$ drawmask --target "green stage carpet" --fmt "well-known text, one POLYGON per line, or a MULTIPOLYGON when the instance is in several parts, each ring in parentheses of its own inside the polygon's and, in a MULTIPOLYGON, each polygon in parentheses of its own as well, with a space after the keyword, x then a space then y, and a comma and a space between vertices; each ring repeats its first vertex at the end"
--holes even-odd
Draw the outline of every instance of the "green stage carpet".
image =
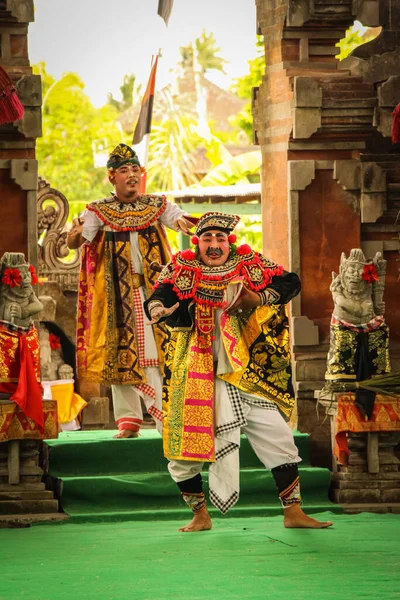
POLYGON ((323 519, 332 518, 335 527, 328 530, 284 530, 281 517, 238 519, 215 519, 213 531, 188 534, 176 532, 181 522, 140 522, 50 525, 35 526, 29 529, 0 530, 1 554, 0 600, 289 600, 394 600, 400 598, 399 586, 400 516, 391 514, 334 515, 327 513, 316 516, 323 519))
MULTIPOLYGON (((91 521, 160 520, 186 518, 187 509, 180 496, 177 486, 171 479, 167 470, 167 461, 163 458, 161 438, 155 430, 144 430, 138 439, 113 439, 114 431, 90 431, 63 433, 58 440, 47 441, 50 448, 50 475, 62 480, 62 506, 75 523, 91 521)), ((271 516, 281 514, 281 509, 272 475, 264 469, 249 445, 247 440, 243 435, 240 452, 241 472, 241 490, 239 503, 228 513, 228 517, 271 516)), ((329 502, 328 495, 330 472, 326 469, 313 468, 309 464, 309 438, 307 434, 295 433, 295 440, 303 460, 300 466, 301 485, 304 508, 308 513, 328 510, 341 511, 340 507, 329 502)), ((207 491, 207 473, 204 473, 205 491, 207 491)), ((210 506, 210 513, 220 514, 210 506)))

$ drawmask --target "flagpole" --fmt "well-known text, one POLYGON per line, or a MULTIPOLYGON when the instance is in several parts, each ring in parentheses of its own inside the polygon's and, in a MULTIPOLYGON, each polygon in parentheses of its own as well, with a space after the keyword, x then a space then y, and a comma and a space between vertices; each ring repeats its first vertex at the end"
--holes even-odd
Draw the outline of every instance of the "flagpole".
MULTIPOLYGON (((149 151, 150 139, 150 131, 149 133, 145 135, 145 140, 143 156, 143 166, 147 168, 148 162, 149 151)), ((151 64, 151 68, 153 68, 155 57, 155 55, 152 55, 151 64)), ((157 56, 160 57, 160 48, 157 56)))
MULTIPOLYGON (((143 153, 141 157, 141 164, 146 170, 148 163, 152 114, 153 102, 154 98, 156 74, 158 59, 160 55, 160 49, 157 55, 152 55, 150 76, 142 102, 139 116, 134 133, 133 140, 133 145, 142 144, 142 149, 143 153)), ((140 193, 146 193, 147 176, 146 172, 143 172, 141 180, 140 193)))

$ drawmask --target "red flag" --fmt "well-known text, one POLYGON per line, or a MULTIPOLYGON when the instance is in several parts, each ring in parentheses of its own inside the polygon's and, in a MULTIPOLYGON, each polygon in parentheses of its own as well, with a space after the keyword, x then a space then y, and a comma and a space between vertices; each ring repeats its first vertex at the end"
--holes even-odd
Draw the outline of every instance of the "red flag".
POLYGON ((142 141, 143 137, 151 131, 151 124, 155 87, 157 66, 158 62, 158 54, 154 61, 147 86, 146 91, 142 100, 140 113, 139 116, 134 133, 133 140, 133 144, 138 144, 142 141))
POLYGON ((158 7, 158 15, 162 17, 167 25, 172 11, 173 5, 173 0, 159 0, 158 7))

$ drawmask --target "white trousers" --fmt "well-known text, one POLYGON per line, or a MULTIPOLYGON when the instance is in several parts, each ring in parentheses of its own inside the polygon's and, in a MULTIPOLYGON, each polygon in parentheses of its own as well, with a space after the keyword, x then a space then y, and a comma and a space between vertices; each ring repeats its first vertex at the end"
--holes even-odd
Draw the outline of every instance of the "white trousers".
POLYGON ((141 398, 149 413, 154 416, 157 428, 160 433, 162 429, 161 416, 162 388, 162 378, 158 367, 146 367, 144 370, 146 375, 147 385, 142 386, 142 389, 131 385, 111 385, 114 413, 114 417, 119 430, 129 430, 138 432, 143 421, 143 413, 141 403, 141 398), (149 393, 145 393, 147 388, 149 393))
MULTIPOLYGON (((296 463, 301 461, 291 430, 278 410, 273 410, 243 403, 245 416, 247 423, 241 429, 248 439, 251 446, 262 464, 269 470, 288 463, 296 463)), ((195 476, 201 472, 204 463, 199 461, 170 460, 168 468, 172 478, 175 482, 182 482, 195 476)))

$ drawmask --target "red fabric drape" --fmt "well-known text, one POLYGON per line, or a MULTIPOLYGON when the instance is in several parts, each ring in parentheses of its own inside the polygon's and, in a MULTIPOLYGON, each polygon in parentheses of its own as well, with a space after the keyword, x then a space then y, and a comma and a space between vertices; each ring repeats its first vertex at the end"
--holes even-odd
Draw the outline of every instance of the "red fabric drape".
POLYGON ((31 352, 27 343, 27 335, 21 335, 19 339, 20 363, 20 369, 17 387, 10 399, 16 403, 22 409, 25 414, 43 428, 44 424, 44 418, 42 398, 42 385, 37 381, 33 362, 31 352))

